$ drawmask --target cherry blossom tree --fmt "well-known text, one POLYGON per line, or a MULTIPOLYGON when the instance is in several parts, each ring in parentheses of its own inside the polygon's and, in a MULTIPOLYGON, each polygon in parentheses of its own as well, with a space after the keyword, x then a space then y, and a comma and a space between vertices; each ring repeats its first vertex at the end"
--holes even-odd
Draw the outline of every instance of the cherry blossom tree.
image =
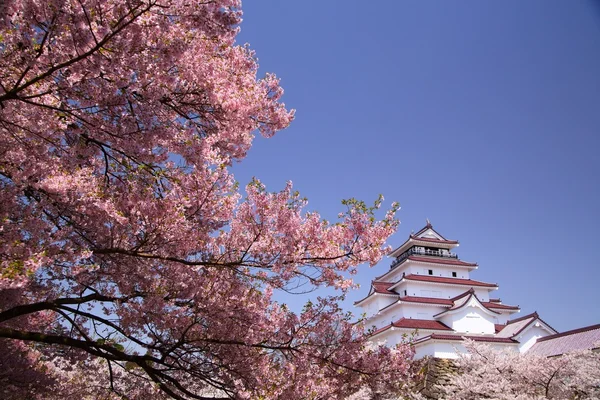
POLYGON ((234 44, 241 16, 240 0, 4 0, 0 5, 0 356, 2 398, 275 398, 314 399, 343 397, 365 387, 400 389, 407 376, 411 348, 367 348, 360 324, 350 324, 350 317, 339 310, 336 297, 319 298, 297 315, 272 299, 273 292, 329 286, 344 292, 353 286, 348 277, 363 262, 375 264, 385 252, 384 242, 396 228, 395 204, 380 221, 373 216, 381 201, 370 207, 357 200, 348 200, 338 222, 328 224, 318 214, 304 211, 306 202, 289 184, 280 192, 272 193, 256 178, 241 192, 228 167, 244 158, 257 131, 267 138, 290 123, 294 115, 280 101, 282 90, 275 75, 258 78, 255 55, 248 47, 234 44))
POLYGON ((441 388, 446 394, 447 400, 467 400, 490 399, 506 400, 513 399, 525 400, 552 399, 596 399, 600 397, 600 353, 589 350, 569 353, 556 357, 548 357, 519 352, 512 349, 501 351, 492 348, 486 344, 467 340, 464 344, 469 353, 461 354, 457 361, 459 373, 451 377, 450 384, 441 388))

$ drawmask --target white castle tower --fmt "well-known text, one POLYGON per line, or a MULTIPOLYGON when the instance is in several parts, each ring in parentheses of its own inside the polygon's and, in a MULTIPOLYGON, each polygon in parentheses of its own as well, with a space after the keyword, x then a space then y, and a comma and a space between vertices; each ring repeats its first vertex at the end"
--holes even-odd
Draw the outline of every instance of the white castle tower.
POLYGON ((366 326, 371 328, 371 341, 392 346, 404 340, 411 339, 415 346, 417 358, 428 356, 447 358, 455 358, 458 351, 465 351, 461 344, 464 337, 489 343, 496 347, 509 346, 524 353, 541 337, 557 333, 535 313, 516 319, 509 319, 521 309, 517 306, 506 305, 492 295, 499 285, 471 279, 470 274, 478 268, 477 264, 461 260, 451 251, 460 245, 458 241, 447 239, 440 235, 427 219, 427 225, 415 234, 411 234, 406 242, 389 254, 393 259, 390 269, 372 282, 368 296, 354 304, 361 307, 366 317, 366 326))

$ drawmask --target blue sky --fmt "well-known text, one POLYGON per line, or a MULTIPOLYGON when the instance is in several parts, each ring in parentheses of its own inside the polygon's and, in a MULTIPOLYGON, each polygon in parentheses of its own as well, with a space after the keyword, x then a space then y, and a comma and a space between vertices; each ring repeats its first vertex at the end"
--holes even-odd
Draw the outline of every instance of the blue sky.
MULTIPOLYGON (((309 207, 331 220, 342 210, 341 199, 355 197, 371 202, 382 192, 388 205, 394 200, 401 203, 399 231, 389 240, 393 247, 401 244, 429 218, 437 231, 450 239, 460 240, 459 258, 480 263, 472 278, 500 284, 496 295, 507 304, 522 306, 521 316, 534 311, 559 331, 600 323, 600 246, 599 242, 600 218, 600 3, 591 1, 517 1, 487 2, 397 1, 361 2, 260 0, 244 2, 244 20, 238 42, 249 42, 260 60, 260 73, 275 72, 281 79, 286 105, 297 110, 296 119, 289 128, 270 139, 258 138, 247 159, 233 168, 237 178, 243 185, 256 175, 271 190, 281 190, 289 179, 309 200, 309 207)), ((353 312, 352 302, 366 296, 371 279, 387 270, 391 261, 386 259, 372 269, 364 267, 356 278, 363 288, 349 294, 344 306, 353 312)), ((287 303, 304 303, 305 297, 286 299, 287 303)))

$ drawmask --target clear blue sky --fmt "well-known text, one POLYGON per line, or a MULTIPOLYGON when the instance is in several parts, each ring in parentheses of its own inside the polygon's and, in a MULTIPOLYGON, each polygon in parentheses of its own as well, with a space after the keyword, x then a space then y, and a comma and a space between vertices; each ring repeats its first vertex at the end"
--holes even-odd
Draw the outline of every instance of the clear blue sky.
MULTIPOLYGON (((287 106, 298 110, 293 126, 270 139, 257 139, 247 159, 233 169, 237 179, 244 185, 255 175, 271 190, 281 190, 288 179, 309 199, 309 208, 332 220, 341 209, 340 199, 354 197, 371 201, 381 192, 389 203, 399 200, 401 226, 389 243, 397 247, 413 232, 423 227, 427 217, 446 238, 460 240, 459 257, 481 265, 472 278, 500 284, 497 294, 507 304, 522 306, 521 316, 537 310, 543 319, 560 331, 600 323, 600 156, 600 3, 591 1, 398 1, 296 1, 262 0, 245 2, 240 43, 249 42, 260 60, 260 73, 274 72, 281 78, 287 106)), ((363 288, 350 294, 343 306, 352 311, 352 302, 366 296, 371 279, 387 270, 391 260, 386 259, 372 269, 365 266, 356 278, 363 288)), ((303 304, 305 297, 285 300, 303 304)))

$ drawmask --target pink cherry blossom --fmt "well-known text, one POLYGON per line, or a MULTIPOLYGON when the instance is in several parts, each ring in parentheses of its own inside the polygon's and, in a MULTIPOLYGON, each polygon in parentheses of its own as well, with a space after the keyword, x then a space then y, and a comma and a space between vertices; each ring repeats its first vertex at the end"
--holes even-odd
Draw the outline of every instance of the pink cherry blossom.
POLYGON ((484 343, 467 340, 464 344, 469 353, 462 354, 457 362, 459 368, 458 374, 452 375, 449 384, 441 388, 446 394, 445 398, 449 400, 473 400, 485 398, 504 400, 519 399, 523 400, 554 399, 597 399, 600 395, 600 353, 589 350, 569 353, 556 357, 550 357, 518 352, 511 348, 503 351, 497 350, 484 343))
POLYGON ((270 193, 257 178, 241 191, 227 167, 245 157, 257 131, 267 137, 288 126, 294 115, 281 101, 283 91, 274 75, 257 78, 257 63, 252 49, 234 44, 241 16, 240 0, 193 1, 185 0, 5 0, 0 7, 0 333, 2 398, 239 398, 341 398, 365 387, 400 391, 410 373, 407 361, 413 353, 407 344, 394 349, 368 347, 361 327, 339 309, 336 297, 318 299, 297 315, 272 299, 273 291, 332 286, 343 293, 354 285, 347 278, 363 261, 374 265, 386 251, 385 241, 396 228, 395 204, 381 221, 373 218, 381 199, 372 208, 357 200, 348 200, 338 223, 326 223, 318 214, 305 211, 306 202, 289 184, 279 193, 270 193))

